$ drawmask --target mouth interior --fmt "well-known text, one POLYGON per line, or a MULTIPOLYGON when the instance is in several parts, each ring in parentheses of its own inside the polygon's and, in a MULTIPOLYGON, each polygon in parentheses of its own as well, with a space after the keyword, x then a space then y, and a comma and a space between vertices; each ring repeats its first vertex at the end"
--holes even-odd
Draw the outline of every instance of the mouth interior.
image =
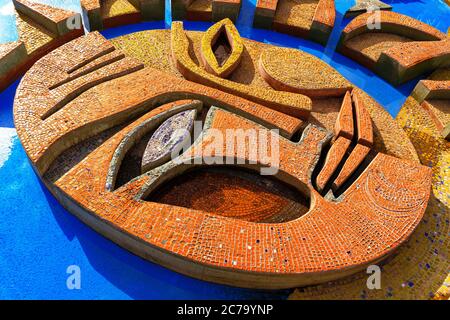
POLYGON ((194 209, 250 222, 271 223, 285 222, 296 219, 308 212, 310 205, 309 198, 290 186, 272 177, 262 176, 255 172, 235 167, 200 167, 186 172, 165 183, 143 200, 194 209))

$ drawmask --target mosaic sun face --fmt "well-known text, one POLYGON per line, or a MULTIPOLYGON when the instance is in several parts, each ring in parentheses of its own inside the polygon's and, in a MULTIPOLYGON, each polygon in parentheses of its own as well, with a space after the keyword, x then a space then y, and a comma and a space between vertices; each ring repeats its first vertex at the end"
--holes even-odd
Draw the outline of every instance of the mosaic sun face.
POLYGON ((35 169, 50 190, 66 208, 94 229, 130 251, 181 273, 205 280, 245 287, 264 288, 286 288, 329 281, 354 273, 387 257, 408 238, 423 216, 430 194, 431 177, 429 168, 420 165, 407 137, 372 99, 318 59, 297 50, 280 48, 243 39, 229 20, 223 20, 205 33, 184 31, 181 23, 174 23, 172 30, 156 30, 108 41, 96 32, 78 39, 56 50, 36 63, 24 77, 17 91, 14 112, 18 134, 35 169), (148 50, 131 50, 134 40, 151 42, 148 50), (247 136, 239 142, 238 132, 257 132, 258 139, 247 136), (227 143, 230 132, 234 134, 232 147, 227 143))

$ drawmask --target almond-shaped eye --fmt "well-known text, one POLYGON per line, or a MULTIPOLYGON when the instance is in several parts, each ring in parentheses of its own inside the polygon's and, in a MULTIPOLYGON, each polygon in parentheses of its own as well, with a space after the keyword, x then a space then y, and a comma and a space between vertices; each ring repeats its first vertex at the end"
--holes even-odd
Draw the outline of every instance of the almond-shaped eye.
POLYGON ((187 110, 177 114, 165 120, 153 134, 147 144, 142 160, 141 171, 144 173, 170 160, 173 155, 177 155, 181 149, 191 142, 191 135, 195 119, 198 111, 194 109, 192 110, 187 110))
POLYGON ((106 185, 107 190, 112 191, 124 185, 148 171, 160 166, 181 154, 181 151, 190 146, 194 139, 193 135, 193 131, 200 133, 202 126, 201 121, 199 126, 200 130, 194 129, 197 117, 202 117, 203 102, 195 100, 182 100, 174 102, 171 108, 139 123, 139 119, 135 126, 123 137, 119 145, 115 151, 109 167, 106 185))

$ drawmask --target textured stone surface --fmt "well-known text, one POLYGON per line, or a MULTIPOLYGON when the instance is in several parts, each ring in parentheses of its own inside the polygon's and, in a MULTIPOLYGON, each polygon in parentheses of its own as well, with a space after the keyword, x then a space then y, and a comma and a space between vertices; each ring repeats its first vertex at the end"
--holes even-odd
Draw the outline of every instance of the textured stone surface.
POLYGON ((352 139, 354 134, 354 128, 353 109, 352 100, 350 91, 347 91, 344 97, 342 104, 336 123, 334 131, 336 137, 343 136, 348 139, 352 139))
POLYGON ((354 106, 356 118, 357 136, 357 143, 364 145, 368 147, 373 147, 373 131, 372 120, 365 106, 363 101, 358 93, 356 91, 352 93, 352 98, 354 106))
POLYGON ((412 41, 410 38, 394 34, 378 32, 380 33, 366 33, 350 39, 345 42, 345 46, 340 49, 354 60, 371 69, 375 68, 376 63, 384 51, 399 44, 412 41))
POLYGON ((325 160, 323 167, 317 177, 316 181, 317 189, 321 192, 326 192, 325 188, 329 183, 332 189, 335 193, 351 176, 367 157, 373 145, 373 129, 371 117, 359 93, 356 91, 348 91, 345 96, 335 125, 335 133, 336 139, 327 154, 325 160), (332 176, 336 177, 335 181, 331 181, 332 176))
POLYGON ((353 19, 343 30, 341 36, 341 41, 347 41, 352 38, 363 33, 370 32, 384 32, 397 34, 420 41, 424 40, 425 41, 442 40, 446 38, 446 35, 433 27, 411 17, 394 12, 384 11, 379 12, 380 25, 381 29, 370 29, 371 25, 368 25, 367 21, 371 19, 373 13, 365 13, 353 19))
POLYGON ((396 85, 403 83, 423 73, 430 72, 439 67, 449 66, 450 43, 445 34, 434 28, 410 17, 394 12, 382 11, 377 13, 365 13, 355 18, 346 26, 342 32, 337 50, 371 69, 390 82, 396 85), (379 19, 379 28, 373 28, 373 23, 379 19))
MULTIPOLYGON (((430 222, 421 226, 421 230, 417 234, 416 238, 426 236, 433 235, 432 248, 428 245, 415 254, 421 253, 418 256, 432 267, 433 273, 428 272, 425 279, 424 283, 418 283, 419 286, 413 294, 420 295, 429 292, 429 297, 434 297, 438 299, 450 299, 450 292, 448 282, 450 274, 448 269, 449 249, 449 238, 445 235, 449 228, 450 206, 449 198, 450 162, 449 142, 444 139, 440 131, 436 126, 429 112, 410 97, 405 103, 396 119, 403 127, 410 137, 418 152, 421 162, 431 167, 433 171, 433 180, 432 190, 434 196, 427 211, 427 221, 432 220, 430 222), (424 284, 432 287, 422 293, 417 290, 421 290, 424 284), (430 257, 428 252, 435 253, 430 257)), ((450 110, 447 108, 447 117, 450 110)))
POLYGON ((239 15, 241 4, 241 0, 175 0, 171 2, 172 10, 172 21, 182 20, 214 21, 218 21, 227 18, 233 21, 236 21, 239 15))
POLYGON ((253 26, 257 28, 262 28, 271 29, 275 15, 276 10, 278 2, 278 0, 258 0, 256 4, 255 14, 254 17, 253 26))
POLYGON ((299 93, 312 97, 343 96, 351 87, 348 82, 335 70, 325 63, 320 61, 311 55, 301 51, 293 49, 275 47, 271 47, 263 51, 259 60, 259 71, 261 75, 274 89, 299 93))
MULTIPOLYGON (((56 105, 49 93, 51 86, 59 83, 91 62, 117 50, 97 33, 69 43, 39 61, 24 77, 18 89, 14 107, 15 122, 18 134, 30 159, 40 175, 44 175, 53 160, 71 146, 117 125, 123 125, 106 140, 52 182, 44 181, 59 200, 85 222, 120 245, 141 256, 188 275, 202 279, 247 287, 280 288, 324 282, 354 273, 384 258, 398 248, 411 234, 419 222, 428 203, 430 178, 429 169, 414 162, 379 153, 336 202, 325 199, 316 192, 311 183, 311 176, 321 153, 322 146, 332 137, 327 130, 311 124, 304 128, 298 143, 288 140, 303 124, 298 119, 221 91, 190 82, 150 67, 138 71, 130 64, 130 74, 98 84, 86 90, 74 92, 72 100, 46 118, 42 116, 56 105), (174 177, 195 168, 196 164, 185 162, 208 154, 215 132, 226 133, 228 129, 258 130, 265 132, 276 127, 285 137, 279 137, 279 173, 276 177, 314 199, 307 215, 298 207, 300 218, 286 222, 258 223, 224 216, 216 213, 142 200, 174 177), (203 133, 183 155, 181 164, 171 161, 114 189, 107 186, 112 168, 119 168, 124 156, 120 147, 125 139, 134 137, 132 131, 144 123, 156 123, 178 112, 177 105, 169 103, 180 99, 200 99, 207 105, 218 105, 207 112, 203 133)), ((259 167, 266 163, 251 152, 259 146, 248 140, 242 157, 259 167)), ((77 79, 69 82, 94 79, 100 70, 106 79, 113 70, 109 64, 87 74, 85 69, 77 79)), ((239 152, 220 144, 213 155, 220 158, 236 158, 239 152)), ((361 96, 369 114, 376 114, 377 106, 366 96, 361 96)), ((390 142, 380 145, 379 132, 373 146, 379 150, 389 149, 390 142)), ((379 131, 397 132, 391 122, 380 126, 379 131)), ((133 61, 130 56, 120 60, 133 61)), ((358 94, 354 88, 353 98, 358 94)))
POLYGON ((89 29, 90 31, 99 30, 103 29, 103 20, 101 14, 101 7, 100 0, 81 0, 81 6, 83 11, 84 17, 85 15, 88 19, 89 25, 89 29))
POLYGON ((413 42, 402 43, 383 51, 375 67, 378 73, 387 79, 394 83, 402 83, 412 79, 424 73, 433 71, 440 67, 446 67, 450 66, 450 39, 446 39, 441 41, 413 42))
POLYGON ((427 99, 450 99, 450 80, 421 80, 416 86, 412 94, 417 101, 421 102, 427 99))
POLYGON ((224 168, 212 169, 187 173, 169 182, 169 184, 156 192, 155 196, 147 200, 161 203, 199 210, 241 220, 263 223, 277 223, 289 221, 299 218, 309 210, 309 204, 301 202, 302 195, 274 179, 263 179, 259 174, 234 169, 229 171, 224 168))
MULTIPOLYGON (((450 297, 450 276, 448 268, 450 240, 448 236, 450 214, 449 193, 449 163, 450 157, 448 141, 444 140, 433 119, 428 111, 414 99, 410 97, 405 102, 396 119, 411 139, 418 153, 421 162, 431 168, 433 173, 432 184, 432 195, 423 219, 411 237, 392 259, 391 261, 383 265, 383 290, 367 290, 366 284, 367 274, 364 272, 340 281, 318 286, 313 286, 296 290, 289 298, 294 299, 369 299, 373 300, 386 299, 427 299, 432 298, 447 301, 450 297)), ((438 79, 445 79, 445 73, 438 72, 430 78, 438 79)))
POLYGON ((9 83, 19 71, 20 66, 24 65, 27 59, 27 54, 25 46, 23 42, 16 41, 10 43, 0 44, 0 91, 9 84, 9 83))
POLYGON ((419 81, 411 94, 411 95, 429 115, 429 117, 433 120, 437 130, 441 132, 443 137, 448 140, 449 136, 450 110, 450 68, 443 68, 437 70, 426 79, 419 81))
POLYGON ((392 6, 381 1, 377 0, 356 0, 356 4, 345 12, 345 17, 353 17, 357 16, 357 15, 376 10, 392 10, 392 6))
POLYGON ((277 111, 281 112, 304 119, 308 117, 311 109, 311 103, 309 98, 303 95, 285 92, 278 92, 274 90, 263 90, 255 88, 250 88, 249 86, 219 78, 210 74, 196 64, 192 59, 189 53, 189 49, 190 45, 187 36, 184 31, 182 22, 175 22, 172 24, 171 39, 171 50, 175 65, 182 75, 189 80, 213 87, 237 95, 255 102, 263 104, 277 111))
MULTIPOLYGON (((76 131, 82 131, 86 134, 92 134, 85 129, 93 125, 92 132, 103 129, 96 124, 102 119, 107 126, 112 126, 127 116, 127 111, 132 114, 141 112, 162 100, 181 99, 189 95, 193 97, 205 95, 210 97, 210 101, 226 108, 231 108, 239 113, 243 113, 255 118, 271 127, 279 128, 282 135, 290 136, 302 125, 301 121, 264 107, 232 96, 228 94, 179 79, 174 78, 150 68, 139 72, 134 72, 143 66, 129 57, 97 70, 66 84, 66 88, 81 88, 74 92, 65 92, 68 96, 80 94, 87 91, 89 87, 77 85, 81 83, 90 83, 90 86, 96 85, 94 91, 102 94, 103 98, 94 100, 97 106, 90 113, 82 112, 85 108, 85 103, 84 99, 70 100, 61 100, 65 103, 58 102, 61 95, 52 96, 51 91, 60 90, 60 86, 50 91, 48 82, 58 76, 58 82, 68 77, 68 71, 72 71, 81 66, 84 59, 91 59, 110 52, 115 49, 99 33, 91 33, 87 36, 72 42, 60 50, 56 50, 38 62, 34 68, 25 76, 20 85, 22 90, 15 103, 16 115, 16 124, 23 120, 22 116, 26 118, 31 105, 35 111, 34 121, 39 128, 40 134, 29 132, 27 127, 24 135, 33 134, 41 145, 28 146, 33 148, 29 153, 35 159, 40 161, 38 167, 46 168, 48 164, 46 157, 41 157, 44 151, 49 158, 57 157, 58 149, 62 147, 58 142, 59 136, 68 130, 72 132, 75 144, 82 136, 76 131), (139 85, 154 82, 152 86, 145 85, 145 90, 126 85, 131 81, 139 85), (121 76, 134 71, 130 78, 124 76, 111 82, 111 76, 121 76), (63 107, 71 112, 57 113, 63 107), (36 95, 39 99, 29 99, 28 95, 36 95), (122 71, 117 71, 117 64, 124 67, 122 71), (55 65, 61 65, 62 69, 55 69, 55 65), (106 92, 102 92, 103 88, 108 88, 106 92), (73 116, 77 121, 69 120, 73 116), (42 123, 42 117, 47 121, 42 123), (57 124, 64 121, 62 126, 57 124)), ((24 145, 28 140, 24 138, 24 145)))
POLYGON ((54 49, 71 40, 84 34, 83 28, 70 30, 67 29, 67 19, 78 18, 78 14, 68 11, 54 8, 25 0, 18 0, 14 3, 18 11, 16 11, 16 24, 19 40, 10 44, 1 44, 0 49, 0 91, 7 87, 27 70, 40 58, 54 49))
POLYGON ((348 151, 352 141, 344 137, 340 136, 336 140, 332 145, 326 157, 324 165, 318 176, 316 180, 316 184, 319 192, 322 192, 329 181, 331 177, 337 170, 339 165, 348 151))
POLYGON ((106 0, 101 2, 100 16, 101 14, 103 28, 109 28, 116 27, 122 25, 136 23, 140 22, 142 19, 142 17, 137 0, 134 4, 133 1, 125 0, 106 0))
MULTIPOLYGON (((351 205, 359 191, 349 193, 349 198, 341 205, 328 203, 318 198, 315 209, 294 225, 280 224, 252 224, 245 221, 231 220, 215 215, 206 215, 197 211, 153 203, 137 202, 129 198, 127 209, 118 216, 105 208, 104 213, 111 212, 106 217, 124 226, 131 226, 127 229, 146 241, 168 249, 179 254, 187 254, 191 258, 207 265, 215 265, 236 270, 248 269, 256 271, 271 270, 284 273, 297 272, 293 270, 309 270, 308 275, 309 280, 320 260, 306 260, 308 264, 296 262, 304 255, 300 252, 320 252, 322 257, 325 253, 332 260, 339 259, 341 265, 347 261, 354 261, 359 251, 354 247, 346 249, 345 243, 336 239, 330 241, 342 249, 324 249, 322 241, 310 234, 322 229, 321 225, 325 222, 329 229, 336 223, 336 216, 344 217, 348 215, 337 215, 335 211, 338 207, 351 205), (286 234, 281 243, 270 241, 272 232, 286 234), (257 258, 260 254, 268 262, 261 264, 259 258, 255 259, 255 252, 257 258), (149 211, 160 212, 158 216, 142 214, 149 211), (198 237, 190 238, 197 233, 201 240, 193 243, 188 239, 199 239, 198 237), (233 243, 238 245, 234 250, 227 239, 233 239, 233 243), (268 249, 273 253, 265 257, 263 249, 268 249), (335 213, 324 220, 326 216, 322 216, 330 211, 335 213), (141 227, 132 227, 137 218, 141 227), (341 251, 342 257, 331 257, 341 251), (332 205, 333 209, 324 209, 326 205, 332 205), (162 226, 157 221, 165 221, 162 226), (172 230, 179 230, 174 235, 172 230), (318 225, 318 221, 324 221, 318 225)), ((109 155, 121 140, 120 134, 90 155, 56 183, 63 191, 71 193, 71 186, 78 185, 76 199, 89 206, 99 206, 101 201, 103 207, 118 198, 107 193, 101 197, 81 196, 80 190, 84 190, 80 183, 84 184, 89 179, 84 167, 93 161, 98 164, 94 170, 104 167, 99 164, 110 159, 109 155), (106 152, 105 147, 111 151, 106 152)), ((316 149, 315 144, 322 139, 325 132, 312 128, 305 132, 301 143, 293 151, 291 143, 282 141, 281 148, 284 150, 281 169, 295 174, 298 179, 307 178, 312 159, 300 161, 298 157, 311 154, 308 148, 316 149)), ((220 130, 252 127, 252 122, 218 110, 211 122, 211 127, 220 130)), ((118 190, 118 194, 124 196, 134 190, 151 187, 153 181, 160 181, 159 177, 164 176, 162 172, 158 171, 141 178, 118 190)), ((372 250, 380 247, 380 224, 377 228, 376 242, 370 242, 371 233, 367 226, 363 227, 365 236, 371 244, 372 250)), ((347 237, 352 237, 350 230, 358 230, 357 226, 350 221, 357 221, 356 217, 351 214, 348 221, 343 221, 339 226, 347 229, 347 237)), ((252 283, 234 273, 235 284, 247 286, 252 283)), ((392 166, 397 160, 388 157, 380 161, 392 166)), ((389 219, 383 223, 386 229, 395 220, 389 219)), ((401 177, 390 177, 388 181, 402 181, 401 177)), ((370 184, 375 183, 373 188, 377 189, 380 183, 369 179, 370 184)), ((353 208, 347 213, 357 214, 359 209, 353 208)), ((104 176, 99 172, 90 172, 96 176, 104 176)), ((397 233, 393 230, 382 237, 397 233)), ((136 125, 132 124, 124 133, 136 125)), ((370 212, 369 208, 364 208, 364 212, 370 212)), ((373 215, 370 220, 376 219, 377 215, 373 215)), ((336 230, 331 235, 341 233, 336 230)), ((194 276, 199 275, 192 269, 194 276)), ((265 284, 269 275, 265 275, 265 284)), ((203 141, 209 141, 206 136, 203 141)), ((415 178, 419 177, 415 171, 415 178)), ((410 179, 408 173, 406 179, 410 179)), ((319 268, 323 270, 323 264, 319 268)))
POLYGON ((201 56, 203 64, 206 70, 212 74, 224 78, 228 77, 239 65, 244 48, 243 42, 238 31, 230 19, 227 18, 215 24, 205 32, 202 38, 201 51, 201 56), (231 52, 222 64, 219 63, 213 51, 213 49, 220 37, 224 37, 231 48, 231 52))
POLYGON ((63 9, 55 8, 54 7, 26 0, 13 0, 14 5, 17 11, 32 19, 36 22, 43 26, 48 30, 55 34, 61 36, 67 33, 72 31, 69 27, 69 19, 73 19, 70 21, 81 21, 81 16, 77 13, 63 9))
POLYGON ((307 1, 289 0, 257 0, 254 22, 254 26, 260 28, 272 28, 277 31, 294 35, 310 39, 325 45, 334 25, 335 19, 335 7, 334 0, 311 0, 307 1))
POLYGON ((184 147, 190 138, 190 135, 192 131, 196 114, 196 109, 192 110, 184 111, 171 117, 163 122, 159 128, 154 133, 149 140, 142 159, 142 173, 146 172, 150 169, 170 160, 172 152, 179 150, 184 147))
MULTIPOLYGON (((167 30, 153 30, 133 34, 117 38, 112 40, 116 46, 131 56, 135 57, 141 61, 147 66, 169 73, 182 78, 182 76, 167 53, 171 51, 171 32, 167 30)), ((362 99, 374 123, 374 144, 377 151, 402 158, 418 161, 414 148, 404 132, 393 120, 387 111, 360 89, 354 88, 362 99)), ((243 57, 239 66, 229 77, 230 81, 249 86, 249 90, 266 90, 271 87, 263 78, 258 71, 258 64, 262 53, 274 46, 258 42, 243 39, 245 48, 243 57)), ((318 98, 311 97, 312 103, 312 109, 308 121, 329 130, 333 131, 342 102, 342 98, 338 97, 318 98)), ((316 80, 320 85, 310 82, 310 89, 318 88, 327 84, 327 79, 334 77, 336 71, 324 65, 322 61, 314 57, 304 54, 309 57, 311 63, 304 66, 312 69, 308 72, 316 75, 316 80), (322 70, 322 73, 315 73, 316 70, 322 70)), ((200 67, 201 55, 201 46, 202 32, 185 31, 185 34, 192 45, 189 52, 191 59, 196 65, 200 67)), ((293 71, 288 77, 294 79, 296 75, 293 71)), ((297 70, 282 67, 288 72, 297 70)), ((352 83, 346 82, 345 86, 352 87, 352 83)), ((284 65, 281 59, 279 65, 284 65)))
POLYGON ((81 0, 81 5, 85 14, 88 18, 91 31, 96 30, 100 30, 104 28, 109 28, 123 25, 137 23, 143 20, 164 20, 165 4, 165 0, 81 0))
POLYGON ((336 193, 350 177, 354 174, 358 167, 366 158, 370 152, 370 148, 361 144, 357 144, 353 149, 343 165, 343 166, 335 180, 332 183, 332 190, 336 193))

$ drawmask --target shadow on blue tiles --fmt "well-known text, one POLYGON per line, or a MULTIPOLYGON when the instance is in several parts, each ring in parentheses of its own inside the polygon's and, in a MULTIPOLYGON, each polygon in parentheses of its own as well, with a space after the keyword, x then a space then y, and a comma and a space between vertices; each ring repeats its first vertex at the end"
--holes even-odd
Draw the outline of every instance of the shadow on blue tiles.
POLYGON ((13 114, 12 110, 13 108, 13 104, 16 91, 21 79, 17 79, 14 83, 4 90, 5 91, 0 92, 0 127, 14 128, 13 114))
POLYGON ((291 290, 265 291, 244 289, 215 284, 195 279, 179 274, 135 256, 94 231, 64 209, 47 189, 44 184, 39 182, 55 219, 69 241, 77 238, 85 255, 94 269, 103 276, 112 284, 133 299, 286 299, 291 290))

